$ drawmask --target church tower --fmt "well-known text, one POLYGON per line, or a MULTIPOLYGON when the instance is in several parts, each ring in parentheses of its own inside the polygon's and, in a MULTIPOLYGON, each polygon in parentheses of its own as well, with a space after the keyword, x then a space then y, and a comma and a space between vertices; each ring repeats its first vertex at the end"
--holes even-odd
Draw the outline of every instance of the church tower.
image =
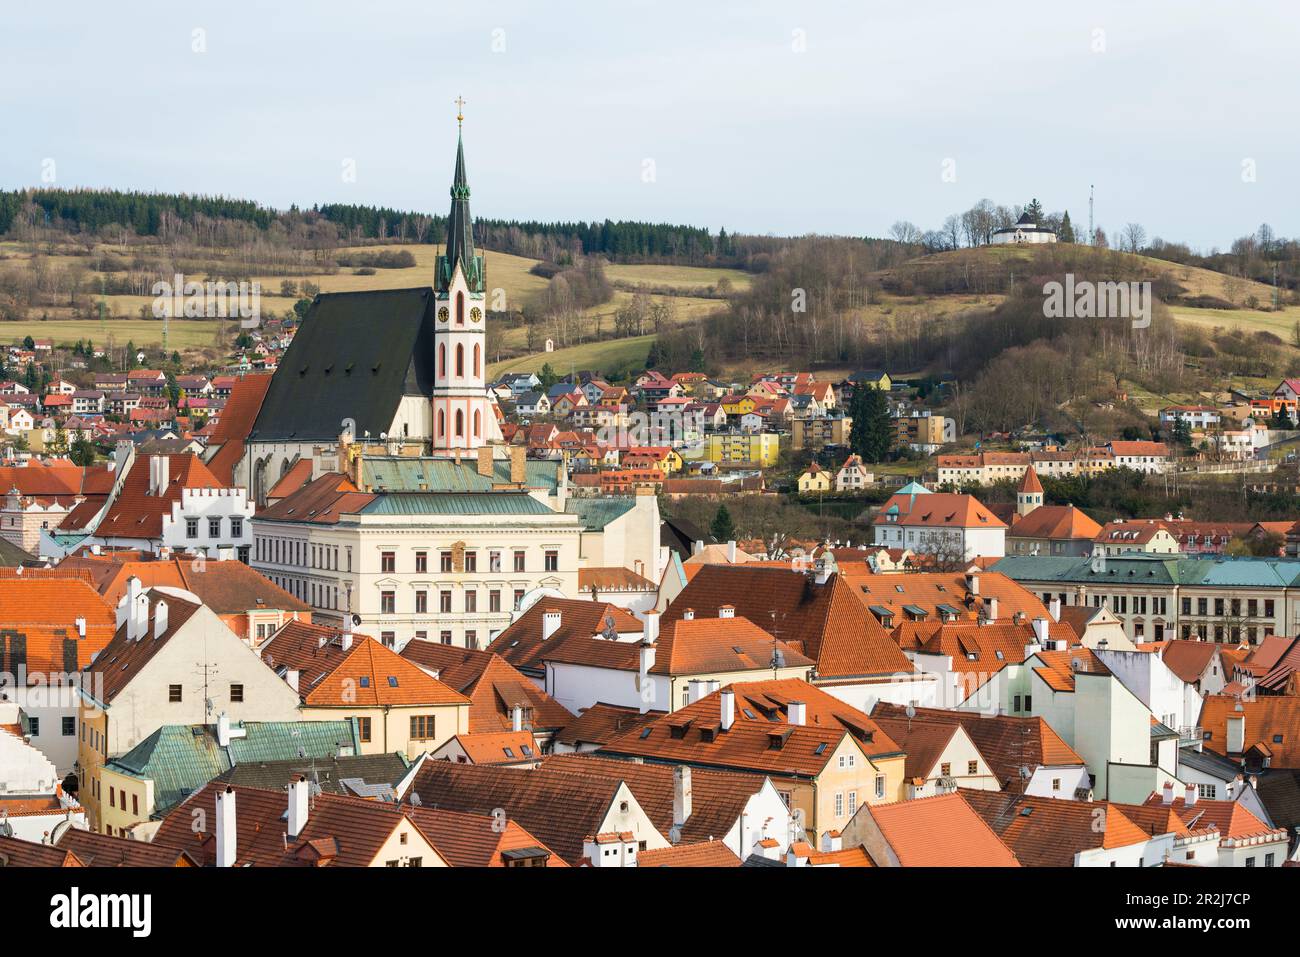
MULTIPOLYGON (((484 257, 475 251, 461 133, 459 131, 445 252, 436 258, 434 283, 436 316, 434 333, 435 375, 432 393, 432 448, 433 452, 474 449, 502 439, 494 408, 486 388, 486 290, 484 257)), ((463 115, 458 112, 458 126, 463 123, 463 115)))
POLYGON ((1027 468, 1017 491, 1017 497, 1016 513, 1018 517, 1023 517, 1043 505, 1044 490, 1031 463, 1027 468))

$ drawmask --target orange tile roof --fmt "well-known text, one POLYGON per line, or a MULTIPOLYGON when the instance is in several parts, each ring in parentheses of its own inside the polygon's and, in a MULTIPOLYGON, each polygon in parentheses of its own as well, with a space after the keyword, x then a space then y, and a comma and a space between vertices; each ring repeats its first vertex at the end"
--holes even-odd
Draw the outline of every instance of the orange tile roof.
POLYGON ((1037 493, 1041 495, 1044 491, 1043 487, 1032 464, 1028 465, 1019 485, 1018 492, 1025 494, 1037 493))
POLYGON ((464 751, 469 761, 475 764, 513 764, 529 760, 541 760, 541 751, 531 731, 497 731, 455 735, 452 740, 456 741, 464 751))
POLYGON ((85 867, 84 863, 71 851, 19 838, 0 836, 0 867, 85 867))
POLYGON ((742 865, 740 859, 721 841, 715 839, 693 844, 684 844, 666 848, 644 850, 638 856, 637 867, 738 867, 742 865))
POLYGON ((901 867, 1020 867, 1017 857, 980 816, 957 793, 880 805, 864 805, 859 812, 873 819, 901 867))
POLYGON ((640 731, 622 735, 600 750, 605 753, 791 777, 813 778, 819 775, 844 737, 851 737, 869 759, 902 755, 899 746, 866 714, 799 679, 733 683, 647 726, 640 731), (734 723, 728 731, 720 730, 720 695, 729 689, 734 695, 734 723), (787 719, 791 702, 804 702, 806 713, 805 724, 792 726, 787 719))
POLYGON ((1198 682, 1211 661, 1218 655, 1219 645, 1213 642, 1173 639, 1164 643, 1161 659, 1167 667, 1186 683, 1198 682))
POLYGON ((30 679, 80 671, 111 642, 116 628, 115 610, 83 579, 26 576, 0 579, 0 672, 17 676, 20 663, 30 679), (79 636, 77 619, 85 619, 85 636, 79 636), (20 637, 24 639, 21 648, 15 640, 20 637))
POLYGON ((604 744, 630 731, 638 731, 644 726, 665 715, 667 711, 655 710, 642 712, 637 709, 599 702, 579 712, 579 716, 570 721, 555 737, 558 742, 575 747, 582 745, 604 744))
POLYGON ((201 606, 174 595, 151 589, 143 593, 148 597, 148 629, 146 638, 132 641, 127 636, 127 623, 123 624, 109 643, 85 670, 89 680, 86 689, 97 695, 102 687, 102 703, 109 704, 125 688, 152 658, 170 641, 201 606), (161 636, 154 638, 157 604, 161 599, 167 603, 167 627, 161 636))
POLYGON ((177 557, 167 559, 131 560, 110 552, 102 556, 79 555, 66 558, 56 568, 81 571, 95 576, 97 589, 113 606, 127 591, 129 578, 137 577, 145 588, 161 585, 184 589, 194 594, 219 615, 237 614, 257 609, 310 612, 310 606, 281 588, 244 563, 237 561, 204 561, 199 571, 190 557, 177 557))
POLYGON ((1209 737, 1204 740, 1205 748, 1223 756, 1239 757, 1227 750, 1227 720, 1230 715, 1244 715, 1245 750, 1258 749, 1271 755, 1271 767, 1293 769, 1300 768, 1300 697, 1284 695, 1266 695, 1247 700, 1228 695, 1209 695, 1203 698, 1199 724, 1209 737))
POLYGON ((1044 505, 1034 509, 1025 516, 1013 518, 1007 536, 1015 538, 1036 538, 1062 540, 1093 540, 1101 532, 1101 526, 1081 510, 1073 506, 1060 506, 1044 505))
POLYGON ((535 732, 553 732, 569 724, 575 718, 570 712, 499 655, 487 651, 466 649, 416 638, 402 648, 401 656, 433 674, 442 682, 470 699, 469 730, 471 734, 506 731, 512 728, 514 706, 524 707, 524 727, 535 732))
POLYGON ((1103 675, 1111 675, 1110 671, 1091 649, 1083 647, 1061 651, 1041 651, 1036 653, 1036 657, 1043 665, 1032 668, 1054 691, 1069 693, 1075 691, 1075 675, 1079 673, 1103 675))
POLYGON ((341 632, 337 629, 292 620, 279 630, 259 651, 268 666, 299 671, 299 692, 304 704, 311 707, 400 707, 469 704, 469 699, 428 674, 417 666, 368 636, 354 635, 348 648, 344 648, 341 632))
POLYGON ((973 496, 959 493, 934 492, 927 494, 896 494, 882 505, 880 513, 872 524, 880 526, 886 525, 955 528, 1006 528, 1005 523, 973 496), (893 509, 899 514, 895 521, 886 521, 884 514, 893 509))
POLYGON ((1120 805, 1017 795, 1001 792, 960 789, 957 795, 977 812, 1025 866, 1073 867, 1076 855, 1081 851, 1126 847, 1147 842, 1152 836, 1125 814, 1120 805))
POLYGON ((359 491, 355 484, 343 474, 336 472, 327 472, 292 494, 260 511, 257 517, 262 520, 271 521, 303 522, 317 524, 336 524, 342 515, 355 513, 375 499, 376 495, 359 491))
POLYGON ((1162 794, 1152 793, 1145 802, 1146 807, 1167 808, 1180 817, 1188 827, 1204 828, 1212 824, 1218 831, 1222 838, 1236 840, 1252 838, 1272 838, 1285 840, 1289 837, 1286 829, 1271 827, 1255 815, 1239 801, 1198 799, 1191 805, 1187 804, 1184 797, 1177 797, 1168 805, 1164 805, 1162 794))
POLYGON ((901 621, 907 617, 903 606, 912 605, 922 608, 932 617, 940 617, 939 604, 955 608, 965 617, 974 618, 987 609, 989 597, 998 599, 997 620, 1012 620, 1017 613, 1023 613, 1026 618, 1049 617, 1047 609, 1035 595, 1023 586, 1000 573, 983 570, 978 572, 978 594, 972 593, 964 572, 897 572, 873 573, 855 562, 851 567, 841 569, 841 574, 859 600, 867 607, 882 606, 891 610, 896 620, 901 621))
MULTIPOLYGON (((153 539, 161 537, 163 515, 171 515, 172 503, 181 501, 183 489, 228 488, 192 453, 167 455, 169 479, 167 488, 162 495, 149 494, 151 456, 141 456, 133 463, 119 492, 94 532, 97 538, 153 539)), ((65 519, 62 527, 71 527, 65 519)))

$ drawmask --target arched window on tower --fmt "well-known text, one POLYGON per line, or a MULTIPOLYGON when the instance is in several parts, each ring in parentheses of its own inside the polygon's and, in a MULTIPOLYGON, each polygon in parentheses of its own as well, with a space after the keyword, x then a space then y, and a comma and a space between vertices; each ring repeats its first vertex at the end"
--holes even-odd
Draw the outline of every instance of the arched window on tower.
POLYGON ((476 409, 473 414, 473 433, 475 438, 481 437, 481 411, 476 409))
POLYGON ((464 414, 463 410, 457 409, 455 415, 455 435, 459 438, 464 437, 464 414))
POLYGON ((476 378, 480 376, 480 346, 476 342, 473 347, 473 376, 476 378))
POLYGON ((440 437, 445 436, 446 432, 445 427, 445 411, 441 409, 438 412, 438 426, 437 430, 440 437))
POLYGON ((464 323, 464 292, 457 292, 456 309, 456 323, 459 325, 464 323))
POLYGON ((457 344, 456 348, 455 373, 458 378, 464 376, 464 348, 463 344, 457 344))
POLYGON ((440 377, 445 378, 447 374, 446 351, 446 344, 440 344, 438 352, 439 362, 439 373, 440 377))

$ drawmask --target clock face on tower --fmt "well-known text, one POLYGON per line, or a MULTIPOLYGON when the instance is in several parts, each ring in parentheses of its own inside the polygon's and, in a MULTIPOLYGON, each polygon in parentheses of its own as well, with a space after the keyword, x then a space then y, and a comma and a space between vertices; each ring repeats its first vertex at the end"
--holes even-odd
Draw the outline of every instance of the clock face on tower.
POLYGON ((449 318, 449 312, 448 308, 444 306, 438 310, 438 320, 441 322, 447 322, 449 318))
POLYGON ((482 319, 482 311, 477 307, 473 307, 470 312, 470 317, 472 321, 477 322, 482 319))

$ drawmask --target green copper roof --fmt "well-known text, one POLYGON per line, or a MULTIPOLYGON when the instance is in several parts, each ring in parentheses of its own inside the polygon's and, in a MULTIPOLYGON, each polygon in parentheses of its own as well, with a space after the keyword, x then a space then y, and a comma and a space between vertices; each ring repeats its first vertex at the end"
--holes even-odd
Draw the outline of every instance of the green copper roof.
MULTIPOLYGON (((367 457, 363 459, 362 483, 370 491, 488 492, 493 490, 493 485, 510 484, 510 462, 505 459, 494 460, 491 478, 478 475, 476 458, 470 456, 458 464, 453 459, 433 457, 367 457)), ((558 463, 530 460, 525 463, 525 485, 528 489, 554 491, 559 480, 558 463)))
POLYGON ((511 492, 454 493, 440 492, 395 492, 381 494, 360 510, 361 514, 372 515, 522 515, 555 514, 550 508, 524 491, 511 492))
POLYGON ((454 178, 450 191, 452 201, 448 221, 448 232, 445 253, 438 257, 436 265, 435 288, 440 293, 447 292, 456 266, 459 262, 472 293, 483 293, 485 289, 485 278, 482 256, 476 255, 473 240, 472 218, 469 207, 470 190, 466 178, 462 138, 458 135, 454 178))
POLYGON ((602 531, 606 525, 630 511, 635 506, 635 498, 628 496, 614 497, 586 498, 571 498, 566 502, 565 511, 578 516, 587 531, 602 531))
POLYGON ((1121 556, 1108 556, 1102 561, 1091 558, 1012 556, 1001 559, 989 569, 1021 582, 1056 582, 1089 585, 1120 584, 1137 585, 1143 583, 1189 585, 1216 587, 1282 588, 1294 586, 1300 578, 1300 562, 1282 559, 1262 558, 1182 558, 1174 556, 1138 553, 1121 556))
POLYGON ((167 725, 160 728, 127 753, 106 763, 109 770, 154 781, 155 816, 162 814, 235 764, 306 757, 332 757, 341 746, 359 752, 359 743, 354 721, 255 722, 235 723, 232 728, 246 731, 245 737, 232 739, 227 749, 218 746, 214 726, 167 725))

